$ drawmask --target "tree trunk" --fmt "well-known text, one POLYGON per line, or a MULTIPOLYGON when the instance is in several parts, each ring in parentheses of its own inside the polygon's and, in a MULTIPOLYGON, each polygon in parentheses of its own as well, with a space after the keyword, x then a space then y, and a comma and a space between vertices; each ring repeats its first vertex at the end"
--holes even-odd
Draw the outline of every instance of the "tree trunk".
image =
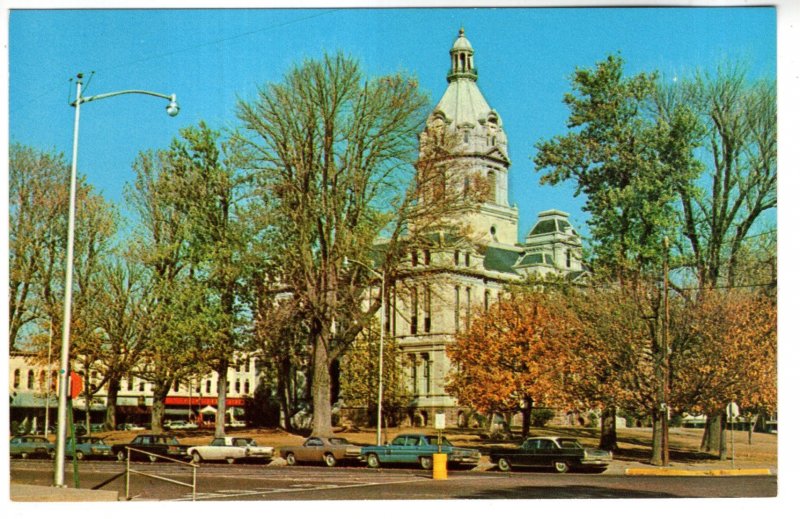
POLYGON ((163 433, 163 423, 165 412, 165 401, 172 383, 172 380, 170 380, 154 383, 153 398, 153 404, 151 414, 151 429, 154 434, 159 434, 163 433))
POLYGON ((725 436, 725 416, 724 412, 717 412, 712 415, 707 415, 707 419, 701 446, 701 451, 710 453, 714 452, 718 453, 719 459, 726 459, 727 455, 727 446, 725 436))
POLYGON ((319 436, 332 436, 332 419, 330 363, 326 341, 322 333, 316 333, 314 339, 313 363, 312 370, 312 398, 313 406, 312 435, 319 436))
POLYGON ((289 393, 291 385, 290 377, 291 375, 288 359, 278 363, 277 376, 277 392, 283 423, 282 425, 285 431, 292 431, 290 407, 290 402, 289 393))
POLYGON ((106 410, 104 425, 105 429, 112 431, 116 429, 116 413, 117 407, 116 403, 121 383, 119 376, 113 376, 109 379, 108 388, 106 410))
POLYGON ((529 395, 525 395, 524 400, 524 404, 522 410, 522 437, 526 439, 529 435, 531 426, 531 420, 533 401, 529 395))
POLYGON ((217 370, 218 378, 218 395, 215 428, 215 437, 221 437, 225 436, 225 421, 227 408, 227 404, 226 400, 227 396, 227 379, 229 362, 226 360, 220 362, 217 370))
POLYGON ((664 466, 664 454, 662 446, 663 442, 663 422, 666 418, 665 414, 656 409, 652 410, 653 425, 652 444, 652 454, 650 462, 653 465, 660 466, 664 466))
POLYGON ((608 451, 613 451, 617 449, 616 412, 615 406, 608 406, 602 410, 601 427, 601 434, 599 448, 608 451))

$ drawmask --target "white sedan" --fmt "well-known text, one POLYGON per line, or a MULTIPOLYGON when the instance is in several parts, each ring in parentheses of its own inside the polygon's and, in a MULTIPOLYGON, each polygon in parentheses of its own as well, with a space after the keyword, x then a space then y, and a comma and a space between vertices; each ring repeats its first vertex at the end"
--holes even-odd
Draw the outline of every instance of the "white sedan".
POLYGON ((201 446, 193 446, 187 449, 187 453, 195 463, 199 463, 203 461, 226 461, 229 463, 234 463, 238 461, 253 461, 257 460, 268 462, 273 458, 275 448, 267 446, 258 446, 254 440, 250 438, 227 436, 213 439, 209 445, 201 446))
POLYGON ((165 428, 172 430, 193 430, 198 428, 198 424, 184 420, 173 420, 171 421, 166 421, 164 424, 165 428))

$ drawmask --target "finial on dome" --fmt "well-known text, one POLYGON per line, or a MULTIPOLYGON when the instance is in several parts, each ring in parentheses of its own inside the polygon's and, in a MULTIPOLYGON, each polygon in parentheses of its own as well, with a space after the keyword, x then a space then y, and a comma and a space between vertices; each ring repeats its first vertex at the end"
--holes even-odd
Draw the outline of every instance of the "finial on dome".
POLYGON ((463 25, 462 26, 459 30, 459 37, 463 37, 465 33, 465 31, 463 25))

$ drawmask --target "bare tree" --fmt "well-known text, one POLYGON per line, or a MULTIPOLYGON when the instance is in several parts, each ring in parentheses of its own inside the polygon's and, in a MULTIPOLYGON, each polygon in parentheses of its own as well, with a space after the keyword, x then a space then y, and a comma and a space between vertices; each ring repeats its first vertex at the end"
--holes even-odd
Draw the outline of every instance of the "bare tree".
POLYGON ((449 209, 445 197, 434 203, 418 204, 430 175, 425 173, 425 163, 419 164, 424 174, 415 174, 416 137, 422 128, 428 100, 418 92, 416 81, 398 74, 365 80, 356 61, 339 53, 308 61, 292 69, 281 83, 265 85, 254 102, 239 102, 238 114, 245 127, 245 136, 263 193, 262 203, 270 215, 269 224, 276 237, 272 257, 280 258, 278 279, 287 292, 294 294, 303 309, 308 332, 313 408, 313 432, 319 435, 331 431, 331 369, 380 306, 380 297, 373 299, 365 310, 361 306, 370 273, 360 268, 344 267, 344 257, 379 266, 386 280, 392 279, 414 235, 420 235, 446 220, 449 209))

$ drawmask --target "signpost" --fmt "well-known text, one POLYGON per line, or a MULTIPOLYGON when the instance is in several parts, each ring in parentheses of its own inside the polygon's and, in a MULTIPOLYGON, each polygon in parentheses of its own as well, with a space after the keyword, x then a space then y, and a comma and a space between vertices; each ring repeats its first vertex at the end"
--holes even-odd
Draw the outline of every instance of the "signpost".
POLYGON ((442 432, 445 428, 446 420, 446 416, 444 412, 437 412, 435 415, 434 426, 437 431, 438 443, 438 452, 433 455, 433 480, 447 479, 447 454, 443 454, 441 451, 442 443, 442 432))

